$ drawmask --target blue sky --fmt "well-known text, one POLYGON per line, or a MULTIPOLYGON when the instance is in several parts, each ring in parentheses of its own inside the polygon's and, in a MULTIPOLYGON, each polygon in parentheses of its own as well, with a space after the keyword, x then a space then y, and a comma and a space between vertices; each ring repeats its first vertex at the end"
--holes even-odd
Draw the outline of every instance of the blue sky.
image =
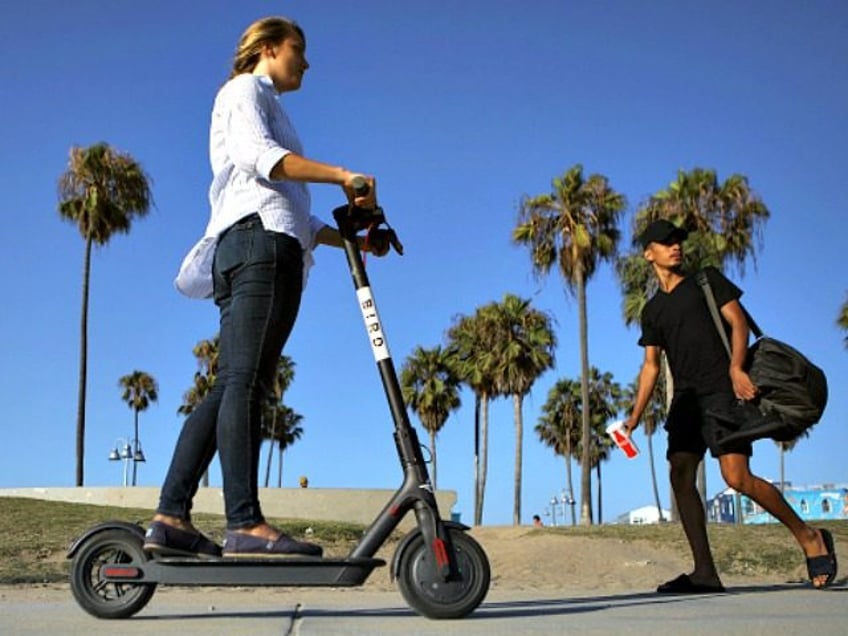
MULTIPOLYGON (((83 242, 75 228, 58 220, 56 185, 71 146, 105 141, 134 156, 152 177, 155 206, 148 217, 95 253, 92 262, 86 485, 118 485, 122 469, 106 458, 116 439, 132 435, 132 413, 120 399, 119 377, 141 368, 159 380, 160 401, 141 415, 141 438, 148 461, 139 469, 139 484, 157 487, 165 473, 180 425, 176 410, 196 368, 191 347, 216 332, 217 313, 211 302, 185 299, 171 285, 180 260, 204 229, 208 215, 207 127, 214 93, 226 77, 237 38, 254 18, 281 13, 295 18, 307 32, 309 69, 301 90, 283 99, 311 157, 376 175, 381 202, 407 248, 405 257, 368 261, 369 273, 397 367, 415 346, 441 344, 454 316, 514 292, 555 316, 559 340, 556 369, 542 376, 525 402, 523 517, 526 522, 565 486, 564 462, 537 441, 532 429, 552 383, 579 373, 576 305, 556 278, 534 281, 527 253, 509 243, 521 196, 549 192, 551 180, 576 163, 604 175, 629 201, 623 248, 627 249, 633 209, 676 177, 678 169, 714 168, 721 178, 744 173, 771 210, 756 265, 730 274, 746 292, 743 300, 765 330, 805 351, 828 375, 832 395, 824 420, 786 459, 787 478, 798 484, 846 481, 848 351, 834 321, 848 289, 844 261, 845 170, 848 165, 848 6, 838 0, 803 3, 767 0, 740 2, 415 1, 225 2, 34 0, 5 7, 0 31, 0 127, 0 152, 6 244, 0 255, 4 280, 0 382, 4 440, 0 448, 0 487, 72 486, 75 473, 74 445, 83 242)), ((284 486, 307 474, 313 487, 395 488, 400 480, 388 412, 341 251, 321 248, 287 354, 297 362, 296 378, 286 402, 304 416, 305 436, 285 455, 284 486)), ((623 327, 619 286, 605 265, 588 286, 590 362, 625 385, 642 363, 637 331, 623 327)), ((462 406, 438 436, 438 485, 458 492, 457 511, 472 519, 472 396, 465 391, 462 406)), ((509 399, 493 403, 485 524, 511 524, 514 432, 509 399)), ((603 467, 604 520, 652 501, 645 453, 632 462, 616 454, 603 467)), ((778 479, 778 451, 770 441, 755 447, 754 472, 778 479)), ((337 188, 313 186, 314 211, 325 219, 342 198, 337 188)), ((664 438, 657 436, 655 451, 665 505, 664 438)), ((712 461, 707 476, 711 494, 723 487, 712 461)))

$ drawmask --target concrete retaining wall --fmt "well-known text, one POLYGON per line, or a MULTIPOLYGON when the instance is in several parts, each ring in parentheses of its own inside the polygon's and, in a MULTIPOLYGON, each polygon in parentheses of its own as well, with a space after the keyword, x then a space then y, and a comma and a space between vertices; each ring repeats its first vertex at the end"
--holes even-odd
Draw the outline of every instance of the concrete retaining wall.
MULTIPOLYGON (((351 522, 369 525, 394 494, 393 490, 383 489, 263 488, 260 491, 260 500, 264 514, 269 517, 351 522)), ((19 497, 87 504, 154 509, 158 503, 159 489, 146 487, 106 487, 46 488, 24 488, 0 489, 0 497, 19 497)), ((201 488, 195 497, 193 510, 199 512, 223 514, 223 496, 220 488, 201 488)), ((436 496, 441 516, 449 520, 457 498, 456 491, 439 491, 436 496)), ((404 528, 412 527, 415 522, 413 514, 407 514, 399 527, 404 528)))

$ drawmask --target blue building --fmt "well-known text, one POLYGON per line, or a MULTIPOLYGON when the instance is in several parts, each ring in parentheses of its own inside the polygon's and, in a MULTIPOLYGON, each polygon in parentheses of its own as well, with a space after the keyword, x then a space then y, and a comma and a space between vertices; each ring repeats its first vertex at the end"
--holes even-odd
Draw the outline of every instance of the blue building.
MULTIPOLYGON (((848 484, 826 484, 814 486, 793 487, 790 483, 785 483, 783 491, 784 497, 799 516, 805 520, 840 520, 848 519, 848 484)), ((749 524, 773 523, 778 521, 746 496, 740 496, 733 490, 728 488, 711 499, 707 504, 708 521, 719 523, 736 523, 737 506, 741 508, 742 523, 749 524)))

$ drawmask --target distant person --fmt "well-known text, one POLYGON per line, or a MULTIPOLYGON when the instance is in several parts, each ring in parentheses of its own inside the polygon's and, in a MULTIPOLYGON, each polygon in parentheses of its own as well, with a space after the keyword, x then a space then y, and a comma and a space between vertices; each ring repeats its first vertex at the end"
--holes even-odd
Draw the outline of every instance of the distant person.
POLYGON ((671 481, 681 520, 694 560, 694 570, 658 586, 659 593, 707 593, 724 591, 709 545, 703 503, 696 487, 697 468, 707 449, 718 459, 722 476, 728 486, 753 500, 789 529, 806 555, 808 573, 813 587, 822 588, 832 583, 838 570, 832 535, 826 530, 818 530, 803 522, 774 486, 751 473, 749 465, 752 448, 750 442, 721 445, 721 437, 730 432, 726 423, 710 414, 727 412, 738 399, 751 400, 757 395, 757 389, 744 369, 748 338, 748 324, 738 300, 743 292, 714 268, 705 269, 722 316, 729 330, 732 354, 730 360, 711 317, 702 290, 694 276, 687 276, 682 270, 683 254, 682 243, 689 233, 664 219, 650 224, 640 236, 645 258, 652 266, 659 283, 659 289, 642 310, 640 343, 645 349, 632 416, 625 423, 629 435, 637 425, 654 389, 660 370, 660 351, 666 352, 673 379, 674 393, 666 424, 671 481))
POLYGON ((539 515, 533 515, 532 519, 533 521, 533 525, 536 527, 541 527, 544 525, 539 515))
POLYGON ((308 182, 340 185, 349 202, 366 209, 376 207, 375 180, 364 176, 371 189, 366 196, 356 196, 351 183, 360 173, 306 158, 298 136, 278 98, 283 93, 298 90, 309 65, 305 57, 306 39, 302 28, 287 18, 271 17, 256 21, 247 28, 237 46, 231 76, 219 90, 213 106, 210 129, 210 159, 213 177, 209 192, 211 214, 204 236, 185 258, 175 283, 180 291, 191 297, 212 297, 220 312, 218 374, 212 390, 184 422, 161 493, 157 511, 146 533, 144 549, 161 554, 217 556, 223 551, 193 526, 191 519, 192 499, 217 450, 220 456, 227 527, 223 549, 224 556, 291 554, 321 556, 320 546, 293 539, 265 522, 258 498, 258 473, 260 442, 260 404, 272 387, 280 356, 296 319, 313 248, 318 244, 341 246, 339 233, 311 215, 308 182))

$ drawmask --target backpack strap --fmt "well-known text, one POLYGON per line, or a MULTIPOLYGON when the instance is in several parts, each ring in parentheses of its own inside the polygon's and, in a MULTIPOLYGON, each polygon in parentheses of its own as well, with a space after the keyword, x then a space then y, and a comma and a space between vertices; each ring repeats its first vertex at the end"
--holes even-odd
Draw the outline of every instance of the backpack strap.
MULTIPOLYGON (((696 280, 703 292, 712 317, 721 338, 729 355, 731 354, 731 349, 729 341, 721 319, 713 291, 705 272, 700 269, 695 275, 696 280)), ((764 335, 762 331, 744 306, 740 302, 740 306, 746 318, 750 331, 754 334, 755 338, 760 338, 764 335)))
POLYGON ((731 355, 731 347, 725 330, 721 318, 713 292, 706 275, 703 270, 699 270, 695 275, 696 280, 704 293, 711 316, 723 343, 728 354, 731 355))

